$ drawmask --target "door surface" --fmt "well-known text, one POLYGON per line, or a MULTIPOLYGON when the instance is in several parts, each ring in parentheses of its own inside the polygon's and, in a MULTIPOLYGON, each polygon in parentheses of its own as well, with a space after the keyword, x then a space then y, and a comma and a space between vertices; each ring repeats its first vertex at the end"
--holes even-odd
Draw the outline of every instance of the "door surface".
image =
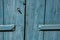
POLYGON ((15 31, 11 32, 0 32, 0 40, 24 40, 24 4, 23 6, 24 0, 0 0, 0 24, 3 25, 9 25, 14 24, 16 27, 15 31))
MULTIPOLYGON (((50 25, 55 24, 55 25, 58 24, 60 24, 60 7, 59 3, 60 5, 60 0, 46 0, 46 9, 45 20, 45 24, 52 24, 50 25)), ((44 31, 43 36, 43 40, 60 40, 60 31, 58 30, 59 31, 56 30, 54 31, 44 31)), ((59 25, 56 26, 57 28, 59 26, 60 27, 59 25)), ((52 28, 53 28, 54 27, 52 27, 52 28)), ((50 27, 51 27, 51 26, 50 26, 50 27)))
MULTIPOLYGON (((60 40, 60 31, 39 31, 39 25, 53 25, 60 24, 60 7, 59 3, 60 5, 60 0, 27 0, 27 21, 26 34, 26 40, 60 40)), ((57 28, 58 26, 59 25, 56 26, 57 28)), ((60 26, 59 26, 59 27, 60 27, 60 26)))
MULTIPOLYGON (((47 29, 51 28, 55 29, 54 28, 59 26, 55 24, 59 24, 60 25, 60 7, 59 3, 60 5, 60 0, 0 0, 0 25, 10 25, 14 24, 16 27, 14 31, 10 32, 0 32, 0 40, 60 40, 60 31, 58 30, 59 31, 54 30, 56 31, 50 31, 44 30, 46 31, 40 31, 39 27, 43 27, 40 25, 44 25, 44 28, 49 28, 47 29), (46 27, 45 26, 45 25, 51 25, 46 27)), ((60 28, 60 26, 58 27, 60 28)))
POLYGON ((26 40, 42 40, 42 35, 43 33, 38 30, 38 25, 42 24, 40 25, 44 24, 44 21, 45 17, 44 19, 45 13, 45 0, 27 0, 27 3, 26 8, 27 6, 26 11, 27 9, 26 16, 26 21, 27 19, 26 24, 26 38, 25 36, 26 40))

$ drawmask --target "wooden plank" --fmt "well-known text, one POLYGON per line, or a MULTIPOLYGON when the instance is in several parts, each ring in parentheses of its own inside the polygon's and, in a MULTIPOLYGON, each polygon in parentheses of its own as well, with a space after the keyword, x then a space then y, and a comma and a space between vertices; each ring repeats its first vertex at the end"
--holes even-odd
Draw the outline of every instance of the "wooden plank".
POLYGON ((42 31, 60 31, 60 24, 57 24, 53 25, 39 25, 39 30, 42 31))
MULTIPOLYGON (((59 3, 60 5, 60 0, 47 0, 46 3, 46 11, 45 18, 45 22, 46 26, 48 24, 60 24, 60 9, 59 11, 60 7, 59 3)), ((49 32, 45 31, 44 34, 44 40, 60 40, 60 31, 49 31, 51 32, 47 31, 49 32)))
MULTIPOLYGON (((0 25, 4 24, 3 23, 3 0, 0 0, 0 25)), ((3 34, 4 33, 0 32, 0 40, 3 40, 3 34)))
POLYGON ((46 40, 59 40, 60 38, 59 36, 60 36, 58 33, 60 31, 55 32, 57 31, 44 31, 44 38, 42 39, 46 40), (59 39, 58 39, 58 38, 59 38, 59 39))
MULTIPOLYGON (((15 8, 14 5, 13 5, 14 3, 13 2, 14 0, 12 1, 12 0, 4 0, 4 23, 5 25, 9 25, 9 24, 16 24, 14 22, 15 21, 15 18, 14 18, 14 9, 15 8), (14 20, 13 19, 14 18, 14 20), (14 7, 14 8, 13 7, 14 7)), ((13 37, 13 34, 14 32, 6 32, 4 33, 4 40, 12 40, 13 37)))
POLYGON ((46 12, 45 19, 46 17, 45 21, 47 22, 44 23, 49 24, 60 24, 60 9, 59 11, 60 5, 59 6, 60 1, 58 0, 47 0, 46 7, 46 12))
POLYGON ((23 6, 24 0, 15 0, 15 7, 16 15, 15 13, 16 23, 17 27, 16 28, 16 33, 15 31, 13 38, 14 36, 13 40, 24 40, 24 4, 23 6), (17 8, 20 8, 20 10, 22 13, 22 14, 17 11, 17 8), (18 34, 18 35, 17 36, 17 34, 18 34))
POLYGON ((44 32, 39 32, 38 29, 37 25, 38 26, 39 24, 43 24, 44 16, 44 8, 45 4, 43 3, 46 1, 42 0, 27 0, 27 3, 26 8, 27 6, 26 11, 27 11, 26 14, 26 22, 27 20, 26 25, 26 35, 25 36, 26 40, 42 40, 42 33, 44 32))
POLYGON ((4 35, 4 40, 23 40, 24 34, 24 5, 23 4, 24 0, 4 0, 4 21, 5 25, 8 24, 12 24, 16 25, 16 30, 13 32, 5 32, 4 35), (21 8, 20 9, 22 13, 21 15, 17 10, 17 8, 21 8))

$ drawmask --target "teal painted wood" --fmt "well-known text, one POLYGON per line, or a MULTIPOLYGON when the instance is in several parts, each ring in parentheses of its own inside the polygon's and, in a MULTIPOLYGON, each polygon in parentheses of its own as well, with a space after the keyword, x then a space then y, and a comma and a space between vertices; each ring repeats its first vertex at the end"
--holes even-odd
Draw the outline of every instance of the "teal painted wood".
POLYGON ((13 24, 9 25, 0 25, 0 29, 1 31, 6 30, 13 30, 13 28, 15 28, 13 24))
POLYGON ((4 40, 23 40, 24 38, 24 5, 23 4, 24 0, 4 0, 4 24, 8 24, 6 25, 11 24, 15 24, 16 26, 16 30, 13 32, 5 32, 4 35, 4 40), (17 8, 21 8, 20 9, 22 13, 21 15, 17 10, 17 8))
POLYGON ((27 6, 26 11, 27 9, 26 18, 27 18, 26 21, 27 21, 26 26, 26 37, 25 35, 26 39, 27 40, 42 40, 42 36, 43 38, 42 34, 43 32, 38 31, 38 27, 36 27, 40 24, 43 24, 44 18, 44 11, 45 1, 43 0, 27 0, 27 3, 26 8, 27 6))
POLYGON ((39 28, 40 31, 60 31, 60 24, 51 25, 53 24, 49 25, 40 25, 39 28))
POLYGON ((44 31, 44 40, 60 40, 60 31, 49 31, 51 32, 47 31, 44 31))
POLYGON ((47 22, 44 23, 49 24, 60 24, 60 4, 59 6, 60 0, 47 0, 46 7, 46 12, 45 19, 46 17, 45 21, 47 22), (57 19, 58 19, 58 20, 57 21, 57 19))
MULTIPOLYGON (((60 7, 59 3, 60 5, 60 0, 47 0, 46 3, 46 11, 45 20, 45 24, 48 24, 46 25, 51 24, 60 24, 60 7)), ((47 40, 60 40, 60 31, 52 31, 48 32, 50 31, 45 31, 44 34, 44 38, 42 39, 47 40)))
MULTIPOLYGON (((4 1, 0 0, 0 25, 3 25, 3 2, 4 1)), ((0 32, 0 40, 3 40, 3 34, 4 33, 0 32)))

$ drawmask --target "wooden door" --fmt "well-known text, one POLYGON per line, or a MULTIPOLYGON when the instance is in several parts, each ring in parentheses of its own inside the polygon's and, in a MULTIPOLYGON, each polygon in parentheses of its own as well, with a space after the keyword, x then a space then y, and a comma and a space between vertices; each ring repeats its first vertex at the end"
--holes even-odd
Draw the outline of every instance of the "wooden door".
POLYGON ((15 31, 11 32, 0 32, 0 40, 24 40, 24 7, 26 7, 22 4, 26 1, 22 0, 0 0, 0 24, 5 25, 10 25, 14 24, 16 27, 15 31))
MULTIPOLYGON (((16 27, 14 31, 12 32, 0 32, 0 40, 60 40, 60 36, 58 35, 60 35, 60 31, 58 30, 57 32, 56 30, 54 31, 46 31, 48 30, 43 31, 43 29, 41 32, 39 28, 43 26, 41 25, 44 25, 43 28, 47 28, 44 26, 49 24, 50 26, 48 27, 52 28, 53 27, 53 29, 56 29, 54 28, 59 26, 55 24, 59 24, 60 25, 60 4, 59 6, 60 0, 0 0, 0 25, 10 25, 14 24, 16 27), (54 25, 52 26, 50 25, 54 25)), ((58 27, 60 28, 60 26, 58 27)))
POLYGON ((27 15, 26 16, 27 16, 27 26, 26 26, 26 40, 60 40, 60 31, 57 31, 55 30, 55 31, 39 31, 39 27, 41 27, 41 25, 50 25, 50 27, 48 26, 49 28, 52 27, 51 29, 53 28, 54 30, 55 26, 58 28, 60 27, 59 25, 60 25, 60 5, 59 5, 60 4, 60 0, 27 0, 27 15), (52 25, 54 25, 52 26, 52 25), (55 26, 54 26, 55 25, 55 26), (54 27, 53 26, 54 26, 54 27), (59 26, 59 27, 58 27, 59 26))

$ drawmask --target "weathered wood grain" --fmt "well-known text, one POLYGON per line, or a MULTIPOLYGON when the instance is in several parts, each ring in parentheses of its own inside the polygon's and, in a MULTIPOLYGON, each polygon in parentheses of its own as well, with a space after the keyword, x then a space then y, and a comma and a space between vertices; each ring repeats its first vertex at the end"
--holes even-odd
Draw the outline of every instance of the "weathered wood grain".
POLYGON ((8 24, 6 25, 11 24, 15 24, 16 26, 16 30, 13 32, 5 32, 4 35, 4 40, 23 40, 24 36, 24 5, 23 4, 24 0, 4 0, 4 24, 8 24), (22 13, 21 15, 17 10, 17 8, 21 8, 20 9, 22 13))
POLYGON ((45 3, 44 5, 45 1, 43 0, 27 0, 27 3, 26 8, 27 6, 26 10, 27 10, 26 16, 27 20, 26 18, 27 23, 26 26, 27 24, 26 29, 26 37, 25 35, 26 39, 27 40, 42 40, 42 34, 43 32, 38 31, 38 27, 36 27, 40 24, 43 24, 44 18, 44 9, 45 3))
MULTIPOLYGON (((45 23, 46 25, 51 24, 49 25, 54 24, 60 24, 60 7, 59 3, 60 5, 60 0, 47 0, 46 3, 46 10, 45 19, 45 23)), ((48 32, 50 31, 45 31, 44 34, 44 40, 60 40, 60 36, 59 38, 60 34, 60 31, 52 31, 48 32)))
MULTIPOLYGON (((0 0, 0 25, 3 25, 3 0, 0 0)), ((3 40, 3 34, 4 33, 0 32, 0 40, 3 40)))

